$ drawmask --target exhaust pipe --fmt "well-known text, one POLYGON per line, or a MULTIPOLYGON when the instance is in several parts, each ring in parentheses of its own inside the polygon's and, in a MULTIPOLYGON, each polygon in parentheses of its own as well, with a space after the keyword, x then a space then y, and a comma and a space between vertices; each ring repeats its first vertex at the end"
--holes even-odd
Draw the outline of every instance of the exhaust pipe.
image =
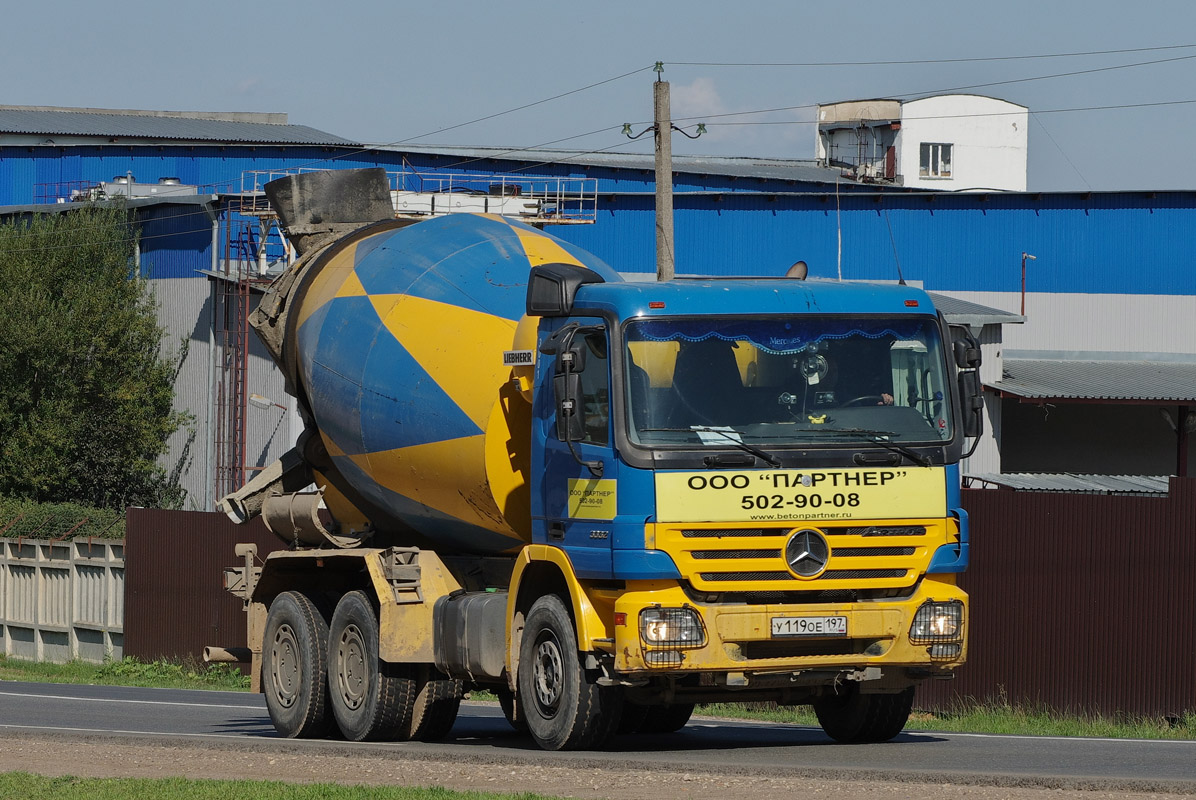
POLYGON ((252 655, 250 648, 246 647, 230 647, 206 646, 203 651, 203 659, 205 663, 246 663, 250 662, 252 655))

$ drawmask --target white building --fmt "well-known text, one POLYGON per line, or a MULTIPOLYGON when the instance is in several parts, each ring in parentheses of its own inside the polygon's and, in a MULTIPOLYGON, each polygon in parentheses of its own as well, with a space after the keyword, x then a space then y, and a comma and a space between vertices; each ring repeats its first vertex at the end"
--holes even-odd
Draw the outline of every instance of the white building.
POLYGON ((816 158, 822 165, 842 167, 846 176, 860 180, 948 191, 983 190, 1025 191, 1027 182, 1028 131, 1028 108, 991 97, 965 94, 934 95, 911 101, 884 99, 847 101, 817 106, 816 158))

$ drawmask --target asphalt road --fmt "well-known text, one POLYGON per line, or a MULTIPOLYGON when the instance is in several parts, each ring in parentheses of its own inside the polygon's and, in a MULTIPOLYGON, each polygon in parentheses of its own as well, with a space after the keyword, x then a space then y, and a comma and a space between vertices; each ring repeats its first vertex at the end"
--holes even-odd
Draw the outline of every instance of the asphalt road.
MULTIPOLYGON (((538 750, 530 739, 511 730, 494 704, 466 703, 448 739, 439 743, 356 744, 341 741, 297 743, 314 750, 403 753, 418 758, 512 764, 525 763, 652 768, 730 774, 853 774, 863 778, 910 778, 965 782, 1112 787, 1196 792, 1196 741, 1159 741, 906 732, 887 744, 848 746, 834 744, 817 728, 697 718, 676 735, 620 737, 607 752, 548 753, 538 750)), ((0 682, 0 733, 32 733, 171 742, 210 742, 241 747, 293 749, 298 744, 277 738, 259 694, 0 682)))

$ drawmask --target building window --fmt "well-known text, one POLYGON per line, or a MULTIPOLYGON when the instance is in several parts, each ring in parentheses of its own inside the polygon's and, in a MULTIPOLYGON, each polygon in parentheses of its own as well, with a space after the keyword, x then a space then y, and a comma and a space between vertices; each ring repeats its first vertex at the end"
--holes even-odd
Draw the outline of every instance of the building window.
POLYGON ((921 143, 920 150, 919 176, 927 178, 952 178, 952 153, 953 145, 945 143, 921 143))

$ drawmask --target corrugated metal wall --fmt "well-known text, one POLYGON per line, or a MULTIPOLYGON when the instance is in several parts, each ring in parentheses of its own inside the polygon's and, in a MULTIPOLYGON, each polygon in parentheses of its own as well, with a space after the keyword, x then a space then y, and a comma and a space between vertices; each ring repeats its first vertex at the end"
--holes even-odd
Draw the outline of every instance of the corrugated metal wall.
MULTIPOLYGON (((1175 266, 1186 262, 1188 246, 1196 234, 1196 192, 1165 193, 1059 194, 927 194, 842 195, 837 206, 834 194, 763 195, 727 194, 680 195, 675 196, 676 266, 678 273, 721 275, 781 275, 795 260, 806 260, 814 277, 836 278, 840 229, 842 233, 842 275, 845 279, 896 281, 898 261, 906 281, 919 281, 931 290, 1020 293, 1020 255, 1024 251, 1038 256, 1028 271, 1028 292, 1133 295, 1196 295, 1196 272, 1175 266)), ((600 187, 597 225, 554 227, 550 232, 595 253, 618 270, 654 272, 653 196, 649 195, 608 195, 600 187)))
POLYGON ((223 589, 223 568, 240 565, 233 550, 238 542, 257 543, 262 556, 284 546, 258 519, 247 525, 234 525, 224 514, 213 512, 180 512, 146 509, 129 509, 126 520, 124 654, 146 660, 189 657, 200 660, 204 646, 245 646, 246 620, 241 601, 223 589))
POLYGON ((1169 497, 1111 496, 964 489, 963 500, 972 522, 972 563, 960 582, 971 596, 970 660, 954 681, 920 688, 918 706, 943 707, 960 698, 995 699, 1059 709, 1168 715, 1196 708, 1196 650, 1191 641, 1196 625, 1196 479, 1171 479, 1169 497))
POLYGON ((189 495, 183 507, 192 510, 206 510, 204 502, 213 484, 210 443, 213 439, 211 420, 214 413, 215 400, 209 337, 211 322, 210 279, 197 277, 151 281, 150 287, 158 307, 157 319, 164 332, 162 348, 166 357, 176 364, 185 344, 186 352, 175 383, 173 409, 191 414, 188 423, 168 440, 168 455, 162 464, 171 473, 178 469, 180 483, 189 495))

